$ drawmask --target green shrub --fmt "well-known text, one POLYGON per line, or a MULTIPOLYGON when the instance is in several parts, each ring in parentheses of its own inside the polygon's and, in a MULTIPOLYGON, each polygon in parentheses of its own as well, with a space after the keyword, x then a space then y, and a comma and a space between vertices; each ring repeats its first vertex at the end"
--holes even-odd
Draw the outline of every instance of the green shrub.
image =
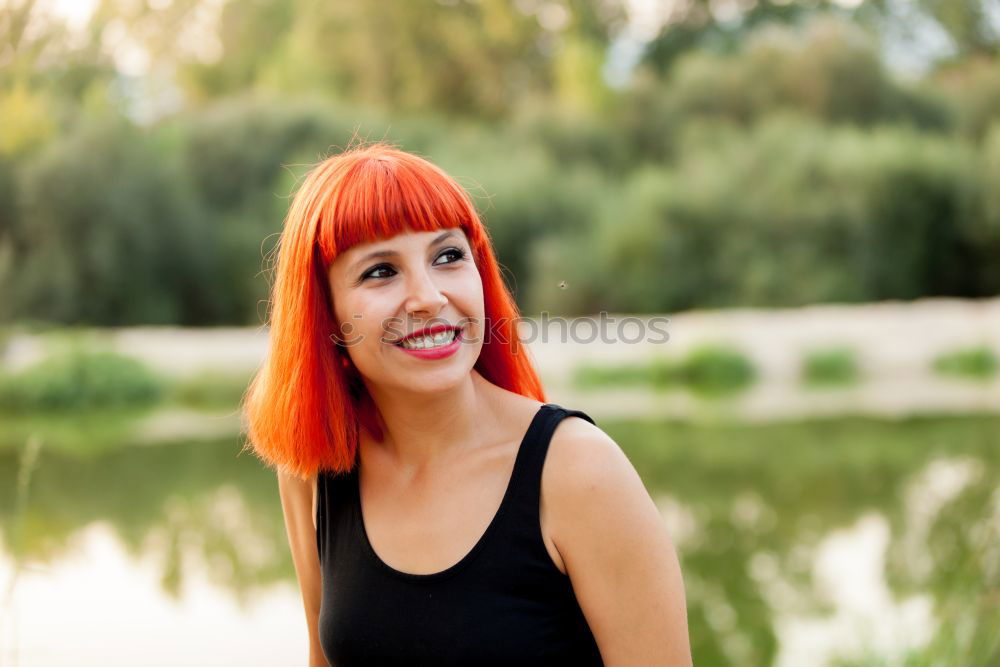
POLYGON ((802 381, 807 385, 819 386, 852 384, 858 380, 860 373, 855 353, 853 349, 846 347, 833 347, 808 351, 802 363, 801 372, 802 381))
POLYGON ((933 370, 942 375, 960 377, 978 380, 986 380, 996 375, 998 364, 997 357, 989 347, 984 345, 960 349, 939 355, 933 362, 933 370))
POLYGON ((615 198, 594 209, 594 230, 581 240, 579 233, 558 232, 538 256, 541 268, 533 278, 546 281, 532 291, 554 295, 542 303, 552 312, 599 304, 602 310, 653 313, 702 308, 796 306, 820 302, 852 303, 890 299, 911 299, 926 295, 984 296, 1000 290, 1000 277, 994 258, 1000 245, 995 202, 984 197, 995 160, 978 166, 978 154, 967 145, 902 127, 826 127, 804 117, 773 115, 744 130, 724 123, 689 123, 681 133, 677 164, 639 167, 626 175, 620 188, 606 191, 615 198), (551 285, 565 277, 571 286, 561 296, 551 285))
POLYGON ((615 366, 588 364, 578 367, 573 376, 573 382, 582 389, 596 389, 616 386, 661 389, 673 387, 682 387, 704 396, 722 395, 738 391, 752 383, 756 376, 756 371, 751 362, 739 351, 726 345, 710 343, 696 347, 681 360, 656 359, 640 364, 624 364, 615 366))
POLYGON ((137 360, 104 351, 92 351, 76 346, 59 352, 16 374, 0 379, 0 409, 6 412, 21 411, 35 411, 42 412, 86 409, 93 407, 123 407, 152 403, 160 397, 163 389, 161 381, 147 368, 137 360))
POLYGON ((841 18, 821 14, 797 27, 764 26, 750 33, 738 49, 730 53, 714 53, 709 50, 692 50, 678 59, 666 83, 666 91, 679 118, 715 116, 743 123, 752 122, 770 113, 791 109, 832 124, 849 123, 870 126, 889 121, 933 127, 945 126, 949 118, 944 102, 922 91, 911 90, 897 82, 883 63, 877 42, 861 27, 841 18))
POLYGON ((637 387, 663 387, 669 385, 674 375, 672 367, 666 359, 656 359, 647 363, 635 364, 623 364, 614 366, 587 364, 582 365, 575 370, 573 378, 574 384, 584 389, 596 389, 612 386, 637 387))
POLYGON ((708 396, 719 396, 739 391, 750 385, 756 377, 756 370, 750 360, 739 351, 727 345, 714 343, 707 343, 694 348, 677 366, 675 370, 678 381, 696 393, 708 396))
POLYGON ((73 124, 72 129, 19 166, 18 214, 9 224, 9 235, 18 250, 9 269, 16 280, 8 280, 0 307, 0 317, 16 321, 27 318, 66 323, 109 324, 154 324, 203 322, 212 312, 211 301, 224 301, 224 285, 220 284, 211 223, 180 180, 181 169, 149 141, 148 132, 117 119, 88 120, 73 124))
POLYGON ((954 114, 957 128, 963 135, 975 141, 982 141, 990 130, 991 126, 1000 120, 1000 60, 993 58, 976 57, 949 63, 932 75, 931 80, 934 86, 947 101, 954 114))
MULTIPOLYGON (((583 389, 598 389, 606 387, 639 387, 662 388, 673 386, 684 386, 698 393, 713 395, 729 393, 743 389, 754 381, 757 373, 751 362, 740 352, 730 347, 717 344, 704 344, 692 350, 683 360, 676 362, 660 359, 640 364, 624 364, 613 366, 594 364, 583 364, 574 371, 572 383, 583 389)), ((802 382, 808 386, 844 386, 859 381, 861 373, 855 350, 845 346, 811 349, 803 359, 800 374, 802 382)), ((954 351, 937 357, 932 367, 939 374, 986 380, 994 376, 1000 364, 992 350, 984 345, 954 351)))

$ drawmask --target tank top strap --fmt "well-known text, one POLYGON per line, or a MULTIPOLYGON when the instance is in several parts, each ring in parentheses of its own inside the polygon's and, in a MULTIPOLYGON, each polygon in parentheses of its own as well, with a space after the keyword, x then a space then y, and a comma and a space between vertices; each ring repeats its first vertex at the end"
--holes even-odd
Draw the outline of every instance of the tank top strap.
POLYGON ((539 517, 542 471, 552 435, 560 422, 565 418, 571 416, 580 417, 596 425, 595 421, 583 411, 565 408, 555 403, 547 403, 542 405, 526 433, 516 460, 512 487, 512 512, 518 516, 518 525, 537 527, 539 523, 539 517))

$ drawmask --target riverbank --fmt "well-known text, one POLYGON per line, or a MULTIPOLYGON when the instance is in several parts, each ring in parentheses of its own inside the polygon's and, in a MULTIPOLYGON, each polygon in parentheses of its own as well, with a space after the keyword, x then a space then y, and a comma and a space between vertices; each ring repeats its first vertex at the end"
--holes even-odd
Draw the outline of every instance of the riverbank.
MULTIPOLYGON (((944 374, 935 369, 935 359, 959 350, 977 348, 1000 358, 1000 298, 977 300, 927 299, 911 302, 818 305, 791 309, 741 309, 688 312, 658 316, 606 314, 610 336, 604 343, 597 334, 598 316, 549 322, 544 334, 539 319, 522 322, 522 335, 544 381, 549 400, 607 417, 733 418, 762 421, 855 414, 888 417, 933 413, 950 414, 1000 412, 1000 374, 977 378, 944 374), (680 387, 667 389, 638 386, 582 386, 576 377, 582 366, 615 368, 678 360, 704 344, 723 345, 741 354, 754 369, 754 381, 742 390, 708 398, 680 387), (813 351, 827 349, 848 350, 857 375, 853 382, 815 387, 803 382, 803 362, 813 351), (638 342, 624 342, 616 333, 616 327, 627 316, 631 324, 617 330, 635 341, 635 332, 645 333, 638 342), (659 318, 659 330, 648 328, 653 318, 659 318)), ((142 362, 159 374, 177 380, 207 374, 233 378, 249 377, 268 353, 266 327, 192 329, 165 327, 138 327, 117 329, 57 330, 39 333, 9 332, 0 357, 0 369, 12 374, 44 358, 59 339, 86 340, 142 362)))

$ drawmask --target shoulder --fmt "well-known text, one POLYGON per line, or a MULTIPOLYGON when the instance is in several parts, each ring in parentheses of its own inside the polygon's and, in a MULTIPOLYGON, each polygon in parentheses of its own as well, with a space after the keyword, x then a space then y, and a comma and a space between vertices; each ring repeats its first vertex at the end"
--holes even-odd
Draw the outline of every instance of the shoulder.
POLYGON ((579 500, 575 496, 597 492, 603 494, 633 494, 640 490, 645 495, 645 489, 636 470, 618 443, 599 427, 580 417, 569 416, 561 420, 552 435, 546 459, 543 479, 555 502, 579 500))
POLYGON ((661 528, 662 519, 639 474, 619 444, 599 427, 582 418, 570 416, 560 421, 552 435, 542 477, 542 491, 548 514, 551 518, 551 536, 570 574, 574 563, 581 563, 593 556, 595 546, 608 543, 608 538, 615 537, 626 542, 645 540, 644 533, 661 528))
POLYGON ((553 434, 542 477, 543 495, 551 516, 550 536, 558 551, 578 601, 597 640, 605 663, 691 665, 684 588, 677 554, 660 513, 631 462, 616 442, 598 427, 581 418, 567 417, 560 422, 553 434))

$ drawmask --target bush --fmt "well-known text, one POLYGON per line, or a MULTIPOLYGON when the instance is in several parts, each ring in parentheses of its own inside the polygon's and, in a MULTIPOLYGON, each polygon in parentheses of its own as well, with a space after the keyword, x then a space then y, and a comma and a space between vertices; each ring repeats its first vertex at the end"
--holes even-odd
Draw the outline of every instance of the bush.
POLYGON ((666 387, 672 383, 674 376, 673 368, 666 359, 656 359, 647 363, 639 364, 624 364, 613 366, 585 364, 575 369, 573 380, 576 385, 584 389, 598 389, 617 386, 630 387, 666 387))
POLYGON ((1000 59, 978 56, 942 68, 933 76, 933 84, 946 98, 956 118, 957 130, 965 136, 974 141, 980 141, 985 138, 992 124, 1000 121, 1000 59))
POLYGON ((860 373, 854 350, 847 347, 834 347, 823 349, 810 350, 803 360, 801 370, 801 379, 807 385, 817 386, 832 385, 848 385, 858 380, 860 373))
POLYGON ((932 367, 935 372, 943 375, 978 380, 988 380, 996 374, 998 366, 998 360, 991 348, 984 345, 955 350, 941 355, 934 359, 932 367))
POLYGON ((680 57, 663 85, 663 96, 666 101, 660 112, 677 124, 697 118, 714 117, 742 124, 751 124, 772 113, 792 110, 823 122, 834 124, 849 123, 867 127, 886 122, 901 122, 927 128, 945 128, 952 119, 942 99, 926 91, 911 90, 894 81, 884 66, 875 40, 858 25, 829 15, 816 15, 801 28, 764 24, 752 32, 734 53, 716 53, 706 50, 692 50, 680 57))
POLYGON ((741 390, 753 382, 757 374, 751 362, 739 351, 727 345, 712 343, 707 343, 696 347, 679 361, 658 358, 642 364, 625 364, 614 366, 586 364, 576 368, 573 378, 574 383, 583 389, 598 389, 607 387, 624 386, 655 388, 683 387, 703 396, 720 396, 741 390))
POLYGON ((4 377, 0 382, 0 405, 5 412, 24 411, 36 411, 40 412, 82 410, 94 407, 108 408, 151 404, 161 396, 163 389, 162 382, 140 362, 134 359, 103 351, 89 351, 78 346, 57 353, 15 375, 4 377))
POLYGON ((676 375, 679 381, 696 393, 711 396, 720 396, 740 391, 749 386, 756 379, 756 371, 751 361, 736 349, 724 344, 706 343, 696 347, 676 366, 676 375))
MULTIPOLYGON (((581 299, 566 302, 566 306, 599 305, 601 309, 644 313, 731 306, 797 306, 819 302, 858 302, 937 295, 976 297, 1000 290, 1000 280, 991 251, 1000 247, 1000 226, 994 223, 993 202, 985 199, 992 162, 977 169, 976 153, 970 146, 902 128, 857 129, 824 127, 800 116, 774 116, 748 130, 717 122, 686 127, 676 167, 641 168, 628 176, 618 196, 596 209, 597 225, 589 239, 562 233, 544 247, 545 280, 565 276, 581 299)), ((549 284, 537 286, 533 293, 553 292, 549 284)))
MULTIPOLYGON (((117 119, 82 120, 69 135, 47 145, 18 168, 17 212, 8 229, 14 256, 6 270, 5 297, 0 303, 0 317, 15 319, 34 318, 55 322, 118 325, 136 324, 201 323, 213 314, 213 300, 220 297, 212 255, 214 245, 201 211, 188 192, 182 188, 170 156, 155 151, 146 132, 117 119)), ((5 230, 0 222, 0 250, 5 230)))

